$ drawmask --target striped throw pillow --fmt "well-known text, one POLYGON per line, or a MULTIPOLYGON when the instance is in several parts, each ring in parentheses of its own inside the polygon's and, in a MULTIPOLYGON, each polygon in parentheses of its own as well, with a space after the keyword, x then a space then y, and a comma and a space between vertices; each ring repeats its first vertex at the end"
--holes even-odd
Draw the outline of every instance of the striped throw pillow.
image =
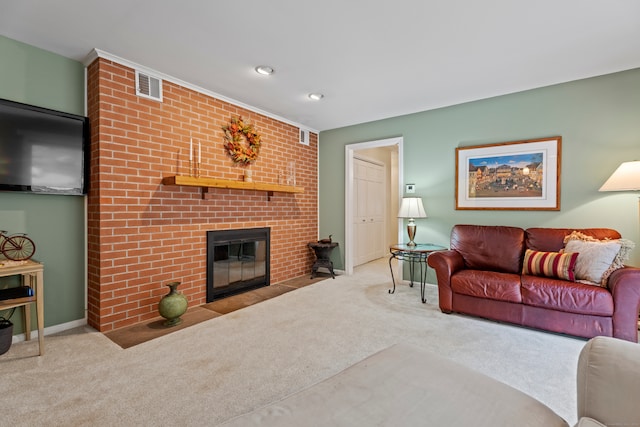
POLYGON ((579 253, 575 252, 560 253, 556 252, 549 252, 535 251, 526 249, 523 265, 522 274, 558 278, 571 281, 575 281, 575 275, 574 271, 579 253))

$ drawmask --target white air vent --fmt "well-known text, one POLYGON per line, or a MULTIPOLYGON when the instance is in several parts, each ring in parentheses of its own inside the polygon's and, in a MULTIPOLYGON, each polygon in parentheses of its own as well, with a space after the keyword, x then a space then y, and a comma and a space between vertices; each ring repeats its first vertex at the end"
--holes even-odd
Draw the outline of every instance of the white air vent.
POLYGON ((304 145, 308 145, 310 144, 309 137, 309 131, 304 129, 300 129, 300 135, 299 142, 304 145))
POLYGON ((156 77, 154 77, 136 70, 136 92, 138 96, 140 96, 159 101, 162 101, 162 80, 156 77))

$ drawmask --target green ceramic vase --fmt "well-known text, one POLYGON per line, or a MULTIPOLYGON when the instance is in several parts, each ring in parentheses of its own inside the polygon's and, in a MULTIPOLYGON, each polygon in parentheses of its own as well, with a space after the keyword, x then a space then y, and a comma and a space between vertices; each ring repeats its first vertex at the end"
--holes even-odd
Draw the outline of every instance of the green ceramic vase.
POLYGON ((188 302, 186 296, 176 290, 180 282, 172 282, 165 285, 170 288, 170 292, 160 300, 158 309, 160 314, 163 318, 167 319, 164 323, 165 326, 174 326, 180 324, 182 321, 181 317, 187 310, 188 302))

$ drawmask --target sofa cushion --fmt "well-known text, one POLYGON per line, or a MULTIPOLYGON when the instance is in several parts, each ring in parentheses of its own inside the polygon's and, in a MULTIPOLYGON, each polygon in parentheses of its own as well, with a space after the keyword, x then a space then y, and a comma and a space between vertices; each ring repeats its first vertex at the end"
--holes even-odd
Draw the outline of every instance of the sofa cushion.
POLYGON ((551 277, 572 281, 576 280, 575 279, 574 271, 579 253, 567 253, 549 252, 535 251, 526 249, 523 264, 522 274, 551 277))
POLYGON ((512 427, 568 427, 568 423, 541 402, 518 390, 486 375, 424 349, 412 345, 400 343, 381 351, 351 366, 345 370, 321 382, 221 424, 225 427, 269 426, 278 427, 319 426, 330 427, 380 426, 512 427))
POLYGON ((577 366, 577 417, 589 417, 597 420, 606 426, 627 427, 640 427, 640 406, 637 401, 640 394, 640 348, 638 344, 604 336, 597 336, 588 341, 580 353, 577 366))
POLYGON ((490 271, 474 270, 462 270, 451 276, 451 289, 456 293, 481 298, 486 298, 494 300, 518 303, 522 303, 520 275, 516 274, 500 273, 490 271))
POLYGON ((571 229, 564 228, 528 228, 526 231, 526 248, 539 251, 553 252, 557 252, 564 248, 564 239, 574 231, 578 231, 586 235, 600 240, 605 239, 618 239, 622 237, 616 230, 605 228, 571 229))
POLYGON ((528 275, 521 276, 522 285, 521 294, 523 303, 527 305, 580 314, 602 316, 612 316, 614 309, 613 299, 611 294, 607 289, 574 282, 528 275))
POLYGON ((625 239, 608 239, 600 240, 584 234, 575 230, 565 238, 565 250, 569 251, 575 250, 580 251, 582 255, 576 267, 576 274, 578 279, 589 281, 602 286, 606 286, 609 277, 613 271, 624 267, 624 264, 627 260, 631 251, 635 245, 632 241, 625 239))
POLYGON ((607 426, 599 422, 598 421, 588 417, 582 417, 575 426, 576 427, 607 427, 607 426))
POLYGON ((524 230, 520 228, 500 226, 457 225, 452 228, 450 247, 462 255, 466 268, 476 270, 488 270, 516 274, 520 273, 522 259, 524 252, 524 230))
POLYGON ((616 257, 621 248, 621 244, 617 241, 590 242, 579 240, 571 240, 567 242, 565 250, 580 253, 579 259, 576 265, 576 277, 581 280, 586 280, 598 284, 602 284, 605 273, 611 268, 616 257))

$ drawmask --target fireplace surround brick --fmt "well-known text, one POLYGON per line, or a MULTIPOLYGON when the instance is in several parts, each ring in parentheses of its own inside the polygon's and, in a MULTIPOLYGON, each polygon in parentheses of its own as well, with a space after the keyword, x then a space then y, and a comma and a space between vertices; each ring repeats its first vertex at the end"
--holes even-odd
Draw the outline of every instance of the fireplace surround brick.
POLYGON ((88 323, 100 331, 108 331, 158 317, 157 302, 167 293, 166 282, 181 281, 180 289, 187 297, 191 307, 206 303, 206 231, 213 230, 264 227, 271 227, 271 284, 310 273, 313 257, 305 244, 317 238, 317 186, 317 135, 312 133, 309 146, 298 144, 298 127, 244 109, 171 82, 163 81, 163 103, 135 96, 135 70, 104 58, 97 58, 87 69, 88 114, 91 124, 91 171, 88 201, 88 323), (188 175, 189 138, 202 147, 201 175, 231 180, 241 180, 243 168, 236 166, 224 151, 222 126, 237 114, 243 116, 261 134, 263 142, 258 160, 250 166, 255 182, 278 183, 278 173, 292 161, 296 164, 296 185, 304 188, 304 194, 275 193, 270 201, 264 192, 247 190, 211 189, 203 196, 198 188, 161 185, 162 177, 179 174, 188 175))

